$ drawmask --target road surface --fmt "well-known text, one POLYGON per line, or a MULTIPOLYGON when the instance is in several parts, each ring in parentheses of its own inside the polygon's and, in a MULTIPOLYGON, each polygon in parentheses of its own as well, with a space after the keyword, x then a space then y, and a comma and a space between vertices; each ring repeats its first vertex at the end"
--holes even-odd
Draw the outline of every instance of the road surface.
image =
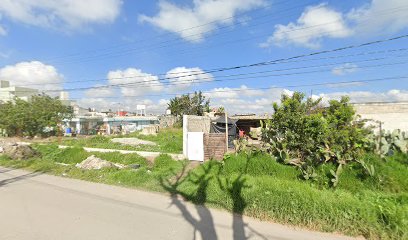
POLYGON ((31 173, 20 170, 13 170, 0 167, 0 239, 5 240, 37 239, 42 240, 82 240, 143 239, 272 239, 286 240, 291 239, 351 239, 346 237, 332 234, 321 233, 297 229, 273 223, 263 222, 250 218, 233 215, 227 212, 196 206, 173 197, 130 189, 47 175, 39 173, 31 173))

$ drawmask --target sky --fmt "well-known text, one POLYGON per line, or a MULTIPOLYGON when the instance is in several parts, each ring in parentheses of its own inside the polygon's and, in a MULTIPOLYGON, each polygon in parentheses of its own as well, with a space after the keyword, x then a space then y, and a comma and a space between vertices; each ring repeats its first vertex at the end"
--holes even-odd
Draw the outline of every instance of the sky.
POLYGON ((83 108, 136 110, 136 105, 147 104, 147 113, 157 114, 164 113, 169 99, 179 95, 201 91, 210 99, 212 108, 223 106, 229 113, 266 113, 272 111, 272 103, 278 101, 281 95, 301 91, 307 96, 320 97, 325 101, 346 95, 350 96, 352 102, 393 102, 408 101, 408 37, 393 38, 408 35, 408 2, 404 0, 346 0, 342 1, 292 0, 161 0, 157 1, 147 0, 1 0, 0 5, 0 79, 10 81, 12 85, 37 88, 47 94, 55 95, 63 89, 83 108), (353 47, 332 51, 347 46, 353 47))

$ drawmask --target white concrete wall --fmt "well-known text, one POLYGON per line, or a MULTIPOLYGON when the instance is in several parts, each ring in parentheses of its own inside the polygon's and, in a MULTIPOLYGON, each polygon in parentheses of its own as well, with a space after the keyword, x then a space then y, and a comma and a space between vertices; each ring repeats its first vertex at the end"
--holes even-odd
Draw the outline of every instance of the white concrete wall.
POLYGON ((376 121, 380 121, 383 123, 381 127, 385 130, 389 130, 391 131, 395 129, 400 129, 403 131, 408 131, 408 103, 371 103, 367 104, 354 104, 354 108, 356 109, 357 114, 361 116, 364 119, 370 119, 376 121))
POLYGON ((26 101, 30 100, 33 95, 37 95, 38 94, 38 90, 34 89, 19 87, 3 87, 5 88, 0 88, 0 100, 4 102, 13 101, 15 97, 16 97, 20 98, 26 101))

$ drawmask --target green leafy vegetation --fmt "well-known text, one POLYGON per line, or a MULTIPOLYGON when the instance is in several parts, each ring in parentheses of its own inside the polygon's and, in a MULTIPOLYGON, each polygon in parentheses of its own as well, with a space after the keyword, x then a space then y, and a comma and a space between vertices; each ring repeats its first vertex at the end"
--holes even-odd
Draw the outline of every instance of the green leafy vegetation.
POLYGON ((191 202, 226 209, 232 212, 321 231, 338 232, 354 236, 362 235, 369 239, 408 239, 408 156, 405 150, 406 135, 398 131, 382 135, 383 139, 379 142, 370 130, 364 127, 364 122, 356 119, 355 113, 347 98, 343 98, 339 101, 331 101, 327 107, 323 107, 319 100, 304 99, 303 94, 295 93, 291 96, 282 96, 282 105, 274 104, 275 112, 271 120, 263 122, 262 140, 266 143, 264 147, 260 149, 250 146, 246 140, 234 141, 239 154, 225 154, 223 162, 208 161, 196 168, 189 161, 174 161, 167 154, 162 154, 153 161, 149 161, 136 154, 123 155, 119 153, 91 153, 98 157, 115 163, 141 165, 138 169, 127 168, 123 169, 83 170, 73 166, 91 155, 82 148, 89 147, 178 153, 182 151, 182 129, 163 129, 156 135, 145 136, 137 132, 123 137, 135 137, 157 143, 157 146, 128 146, 111 142, 111 137, 97 136, 91 138, 65 139, 64 143, 72 148, 61 149, 55 144, 33 146, 43 156, 25 161, 18 161, 0 157, 0 165, 23 168, 91 181, 145 189, 179 195, 191 202))
MULTIPOLYGON (((360 174, 352 167, 361 167, 361 165, 347 165, 340 177, 339 185, 334 189, 327 185, 327 180, 333 178, 328 174, 337 166, 333 166, 323 169, 324 165, 320 166, 316 171, 322 171, 324 178, 320 181, 304 181, 301 170, 280 163, 271 157, 263 154, 248 155, 240 154, 231 156, 222 162, 211 161, 196 169, 175 186, 168 182, 166 186, 191 201, 197 203, 204 202, 212 206, 223 208, 239 213, 265 219, 307 227, 313 229, 327 231, 335 231, 353 235, 362 235, 371 239, 405 239, 408 235, 408 217, 407 166, 395 161, 391 158, 386 161, 375 155, 368 155, 367 160, 375 166, 381 174, 379 178, 372 179, 360 174), (205 191, 200 189, 205 184, 205 191)), ((408 158, 406 154, 398 157, 408 158)))
POLYGON ((201 91, 198 92, 194 92, 194 94, 186 94, 172 98, 168 104, 168 110, 170 110, 172 115, 177 117, 178 119, 177 125, 182 126, 182 115, 192 115, 203 116, 205 112, 210 112, 210 100, 204 96, 201 91))
POLYGON ((0 165, 8 167, 30 169, 28 170, 44 172, 60 176, 70 177, 80 179, 97 182, 147 189, 157 191, 163 191, 159 183, 159 179, 164 176, 171 176, 180 171, 189 162, 181 161, 175 161, 169 156, 165 154, 160 155, 153 163, 136 154, 121 154, 116 152, 110 153, 89 153, 81 148, 73 147, 74 148, 59 149, 57 145, 35 145, 34 148, 41 153, 42 157, 23 161, 19 161, 11 160, 4 156, 0 156, 0 165), (135 164, 139 164, 140 168, 136 169, 128 168, 120 170, 116 169, 86 170, 76 168, 75 164, 83 161, 91 155, 94 155, 99 158, 112 162, 128 165, 135 164))
POLYGON ((372 165, 366 164, 361 157, 365 152, 366 149, 373 148, 368 137, 372 130, 364 127, 364 121, 357 121, 353 107, 349 103, 349 99, 345 96, 339 101, 335 100, 331 100, 328 107, 320 106, 321 99, 315 100, 310 98, 305 100, 303 93, 295 92, 292 96, 282 95, 281 104, 274 103, 274 113, 271 119, 263 122, 262 135, 265 150, 275 156, 279 162, 293 165, 299 168, 302 172, 304 179, 308 180, 316 178, 319 174, 316 170, 320 165, 329 163, 336 168, 328 170, 331 176, 330 185, 336 187, 339 183, 339 176, 343 171, 345 165, 352 163, 360 163, 368 173, 373 174, 375 171, 372 165))
POLYGON ((383 131, 381 133, 381 139, 377 140, 376 138, 380 138, 373 135, 371 139, 374 143, 375 141, 376 149, 376 153, 380 154, 382 156, 388 156, 393 155, 395 151, 396 152, 408 153, 408 133, 400 131, 398 129, 391 132, 387 132, 383 131))
POLYGON ((61 101, 46 95, 40 95, 38 96, 33 96, 30 102, 25 101, 17 98, 12 102, 8 102, 0 105, 0 129, 4 129, 8 136, 28 136, 33 137, 37 135, 46 136, 55 135, 60 129, 58 126, 64 118, 71 118, 73 114, 72 107, 63 105, 61 101))
POLYGON ((11 160, 0 156, 0 165, 46 172, 56 175, 104 183, 181 195, 186 199, 197 204, 204 204, 263 219, 310 228, 315 230, 337 232, 356 236, 361 235, 371 239, 403 239, 408 237, 408 155, 396 154, 385 159, 373 154, 367 154, 363 156, 365 163, 374 165, 376 172, 374 177, 364 173, 361 164, 354 162, 344 166, 343 172, 339 177, 339 182, 335 190, 328 183, 332 177, 330 171, 338 168, 332 163, 319 165, 315 170, 318 176, 311 181, 304 181, 301 169, 281 163, 269 155, 256 152, 227 155, 223 162, 211 161, 193 169, 188 161, 173 161, 170 156, 163 154, 156 158, 154 162, 150 162, 136 154, 123 155, 118 153, 94 153, 97 157, 113 162, 125 164, 141 164, 139 169, 122 169, 84 170, 76 168, 74 164, 82 161, 91 154, 79 148, 58 149, 57 145, 37 145, 33 147, 42 154, 41 158, 24 161, 11 160), (58 163, 70 164, 64 166, 58 163))

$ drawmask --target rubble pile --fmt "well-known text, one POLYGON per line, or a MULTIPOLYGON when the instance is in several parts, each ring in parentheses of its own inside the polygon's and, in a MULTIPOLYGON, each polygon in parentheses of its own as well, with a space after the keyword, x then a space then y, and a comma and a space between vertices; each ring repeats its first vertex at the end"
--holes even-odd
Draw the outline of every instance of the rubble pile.
POLYGON ((75 166, 78 168, 89 170, 99 170, 105 168, 111 168, 122 169, 126 167, 125 165, 114 163, 101 159, 93 155, 92 155, 80 163, 76 164, 75 166))

